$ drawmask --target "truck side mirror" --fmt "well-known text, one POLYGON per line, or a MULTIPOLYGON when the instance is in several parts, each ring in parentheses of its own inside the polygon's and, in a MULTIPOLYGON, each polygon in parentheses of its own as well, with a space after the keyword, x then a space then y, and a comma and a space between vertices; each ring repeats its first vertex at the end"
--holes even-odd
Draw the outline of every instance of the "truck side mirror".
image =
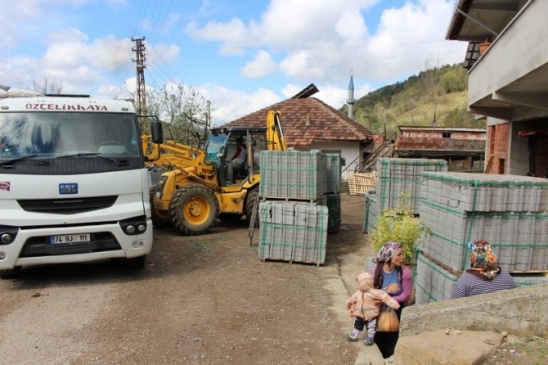
POLYGON ((151 122, 151 126, 152 142, 156 144, 161 143, 163 143, 163 127, 161 122, 157 120, 151 122))

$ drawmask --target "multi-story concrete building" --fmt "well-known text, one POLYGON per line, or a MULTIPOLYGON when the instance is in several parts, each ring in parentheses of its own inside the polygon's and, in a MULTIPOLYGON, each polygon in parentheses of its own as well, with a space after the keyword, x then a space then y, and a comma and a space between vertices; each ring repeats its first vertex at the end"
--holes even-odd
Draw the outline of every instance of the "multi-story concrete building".
POLYGON ((481 117, 486 116, 487 123, 486 171, 490 173, 548 177, 548 48, 545 43, 548 32, 548 24, 545 19, 548 12, 548 1, 540 0, 459 0, 446 35, 446 39, 470 42, 465 59, 466 65, 469 69, 468 106, 470 111, 481 117), (479 51, 480 45, 489 47, 482 55, 479 51))

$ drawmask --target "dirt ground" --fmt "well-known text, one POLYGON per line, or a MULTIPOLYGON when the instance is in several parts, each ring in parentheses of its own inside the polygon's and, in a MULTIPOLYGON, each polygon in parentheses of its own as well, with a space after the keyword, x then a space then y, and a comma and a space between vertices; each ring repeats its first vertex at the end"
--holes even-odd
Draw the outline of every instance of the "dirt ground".
MULTIPOLYGON (((113 262, 77 265, 57 265, 25 269, 21 278, 0 281, 0 364, 236 364, 354 364, 359 354, 366 350, 361 343, 348 343, 343 335, 352 328, 350 320, 341 316, 347 297, 355 288, 334 289, 332 282, 341 282, 341 258, 362 255, 368 238, 362 231, 364 200, 361 196, 342 195, 342 224, 340 232, 328 236, 326 264, 322 265, 261 261, 257 255, 258 229, 252 246, 248 244, 248 229, 244 222, 230 226, 219 223, 209 235, 185 238, 172 229, 156 229, 154 246, 145 268, 138 271, 125 269, 113 262)), ((509 356, 488 364, 535 364, 511 352, 507 350, 499 353, 509 356)), ((358 269, 365 258, 355 257, 358 269)), ((357 274, 345 272, 345 276, 357 274)))
POLYGON ((330 290, 325 288, 329 280, 338 277, 337 254, 351 252, 361 245, 366 236, 360 232, 363 219, 363 197, 344 195, 343 224, 339 234, 329 235, 327 260, 323 266, 283 262, 261 261, 257 255, 258 229, 252 246, 248 244, 248 228, 243 220, 237 225, 230 226, 219 223, 209 235, 191 237, 182 236, 172 229, 156 229, 154 246, 144 271, 124 269, 112 262, 95 264, 46 266, 24 269, 22 278, 0 281, 0 364, 159 364, 163 363, 210 364, 354 364, 360 346, 346 341, 339 322, 334 318, 332 306, 344 307, 344 298, 335 298, 330 290))

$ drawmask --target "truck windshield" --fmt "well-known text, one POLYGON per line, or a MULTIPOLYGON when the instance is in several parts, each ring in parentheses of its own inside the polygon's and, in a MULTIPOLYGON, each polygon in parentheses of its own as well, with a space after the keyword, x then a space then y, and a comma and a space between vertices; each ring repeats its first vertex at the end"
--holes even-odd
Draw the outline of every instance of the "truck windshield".
POLYGON ((224 152, 226 142, 228 138, 228 134, 218 134, 216 135, 210 134, 207 142, 206 149, 206 162, 214 164, 220 164, 220 159, 219 155, 222 155, 224 152))
POLYGON ((23 113, 0 113, 0 160, 32 156, 36 158, 46 158, 66 156, 81 156, 95 154, 102 156, 118 156, 135 157, 139 156, 139 138, 136 120, 134 114, 112 113, 23 113))

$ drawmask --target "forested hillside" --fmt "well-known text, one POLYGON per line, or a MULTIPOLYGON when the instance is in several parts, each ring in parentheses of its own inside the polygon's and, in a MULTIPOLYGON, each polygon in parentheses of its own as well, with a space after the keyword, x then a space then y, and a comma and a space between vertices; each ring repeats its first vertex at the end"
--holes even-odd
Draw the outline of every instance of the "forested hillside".
MULTIPOLYGON (((484 128, 484 124, 474 120, 474 114, 467 112, 467 70, 463 68, 462 64, 455 64, 427 70, 410 77, 405 81, 383 87, 372 92, 360 98, 356 95, 357 100, 354 107, 355 120, 378 134, 386 130, 388 136, 398 131, 398 126, 412 125, 417 126, 439 126, 484 128)), ((347 106, 345 105, 341 110, 346 114, 347 106)))

